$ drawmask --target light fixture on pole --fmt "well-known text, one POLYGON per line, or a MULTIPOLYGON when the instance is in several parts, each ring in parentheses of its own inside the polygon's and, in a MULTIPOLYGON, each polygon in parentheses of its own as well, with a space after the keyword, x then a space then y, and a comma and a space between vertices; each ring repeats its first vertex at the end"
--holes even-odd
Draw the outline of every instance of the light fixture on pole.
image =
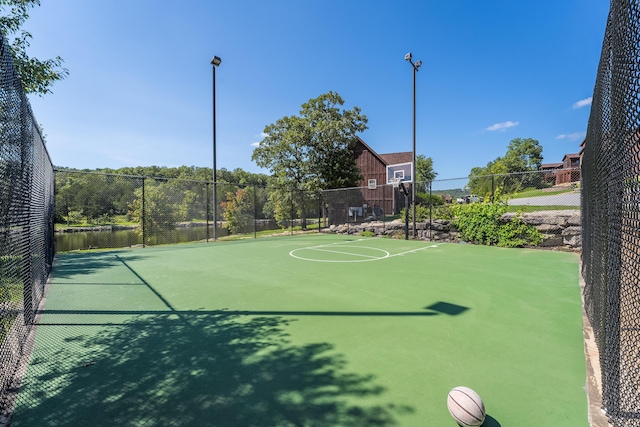
POLYGON ((413 128, 412 169, 412 199, 413 229, 413 237, 416 238, 416 185, 417 181, 416 170, 416 74, 422 63, 421 59, 413 63, 411 52, 405 55, 405 60, 409 61, 412 66, 413 72, 413 128))
POLYGON ((221 58, 217 56, 214 56, 211 61, 212 67, 212 84, 213 90, 212 94, 213 106, 213 222, 213 236, 214 240, 217 240, 217 181, 216 148, 216 77, 216 69, 221 63, 221 58))

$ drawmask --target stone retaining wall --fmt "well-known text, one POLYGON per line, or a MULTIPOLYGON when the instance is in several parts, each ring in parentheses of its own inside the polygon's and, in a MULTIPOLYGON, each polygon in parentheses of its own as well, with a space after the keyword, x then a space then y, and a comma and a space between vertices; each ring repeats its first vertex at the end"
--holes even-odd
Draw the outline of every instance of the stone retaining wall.
MULTIPOLYGON (((536 227, 543 237, 543 241, 538 247, 575 251, 581 250, 581 219, 579 210, 552 210, 523 214, 523 221, 536 227)), ((345 224, 324 229, 323 232, 342 234, 353 234, 358 235, 364 232, 368 232, 380 236, 403 238, 405 233, 405 223, 399 219, 391 222, 385 222, 379 221, 360 224, 345 224)), ((459 233, 448 220, 435 219, 430 222, 416 223, 416 232, 419 239, 441 242, 460 242, 459 233)), ((516 214, 508 213, 501 218, 505 221, 510 220, 516 214)), ((412 225, 410 223, 410 235, 412 225)))

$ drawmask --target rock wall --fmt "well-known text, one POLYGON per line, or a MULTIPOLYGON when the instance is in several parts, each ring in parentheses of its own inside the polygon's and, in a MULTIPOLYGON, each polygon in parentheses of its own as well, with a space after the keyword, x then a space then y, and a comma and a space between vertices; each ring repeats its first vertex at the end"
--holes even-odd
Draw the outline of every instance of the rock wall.
MULTIPOLYGON (((543 242, 538 246, 544 248, 577 251, 581 251, 581 219, 579 210, 551 210, 523 214, 523 221, 536 227, 543 237, 543 242)), ((353 224, 333 225, 322 232, 359 235, 363 233, 399 238, 403 238, 405 234, 405 226, 404 221, 397 220, 390 222, 378 221, 360 224, 353 224)), ((458 230, 447 220, 436 219, 429 222, 416 223, 416 233, 419 239, 440 242, 460 242, 458 230)), ((502 216, 503 221, 510 221, 516 214, 508 213, 502 216)), ((412 224, 409 224, 409 234, 412 234, 412 224)))

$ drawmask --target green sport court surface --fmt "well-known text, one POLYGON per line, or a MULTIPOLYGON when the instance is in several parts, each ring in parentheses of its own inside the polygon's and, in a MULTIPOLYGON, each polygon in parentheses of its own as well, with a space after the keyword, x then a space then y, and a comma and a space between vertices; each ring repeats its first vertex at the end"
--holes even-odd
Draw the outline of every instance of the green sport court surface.
POLYGON ((445 405, 448 391, 459 384, 474 388, 483 398, 488 416, 484 426, 588 426, 578 256, 571 253, 330 235, 306 235, 210 244, 185 245, 88 253, 59 254, 36 336, 36 342, 14 412, 12 426, 456 426, 445 405))

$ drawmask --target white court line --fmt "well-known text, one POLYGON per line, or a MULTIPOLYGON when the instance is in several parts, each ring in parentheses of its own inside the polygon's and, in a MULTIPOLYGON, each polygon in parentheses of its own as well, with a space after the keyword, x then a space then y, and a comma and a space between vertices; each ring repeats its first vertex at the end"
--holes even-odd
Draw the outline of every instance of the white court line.
POLYGON ((354 262, 364 262, 375 261, 389 257, 389 252, 382 249, 363 246, 352 246, 352 248, 359 248, 371 251, 377 251, 382 253, 382 256, 374 256, 356 253, 342 251, 338 251, 324 248, 330 248, 332 244, 328 245, 323 245, 312 247, 300 248, 292 250, 289 255, 295 258, 309 261, 337 263, 354 262), (359 257, 362 259, 323 260, 321 259, 309 258, 295 254, 300 251, 320 251, 355 257, 359 257))
POLYGON ((318 248, 329 247, 342 244, 346 244, 351 243, 364 241, 366 239, 359 239, 355 240, 349 240, 341 242, 337 242, 321 245, 314 246, 303 248, 306 249, 313 249, 318 248))
POLYGON ((427 246, 412 250, 395 254, 388 256, 391 257, 398 256, 402 256, 406 254, 412 253, 431 248, 436 248, 440 245, 435 245, 427 246))
POLYGON ((364 258, 368 261, 375 261, 398 256, 403 256, 407 254, 413 253, 427 249, 436 248, 440 245, 437 244, 426 246, 392 255, 386 250, 374 247, 354 246, 354 248, 360 248, 379 251, 385 253, 385 255, 380 257, 362 254, 339 251, 335 250, 325 249, 323 248, 330 248, 335 245, 353 243, 368 240, 374 240, 372 239, 358 239, 356 240, 352 240, 327 244, 308 247, 295 249, 289 253, 292 257, 304 260, 322 262, 361 262, 365 260, 360 261, 358 260, 324 260, 302 257, 295 254, 295 252, 302 250, 313 250, 326 252, 349 256, 359 257, 364 258))
POLYGON ((364 257, 366 258, 381 259, 388 257, 390 255, 387 255, 383 257, 373 256, 355 253, 344 252, 318 248, 304 248, 306 249, 319 251, 346 255, 364 257))

